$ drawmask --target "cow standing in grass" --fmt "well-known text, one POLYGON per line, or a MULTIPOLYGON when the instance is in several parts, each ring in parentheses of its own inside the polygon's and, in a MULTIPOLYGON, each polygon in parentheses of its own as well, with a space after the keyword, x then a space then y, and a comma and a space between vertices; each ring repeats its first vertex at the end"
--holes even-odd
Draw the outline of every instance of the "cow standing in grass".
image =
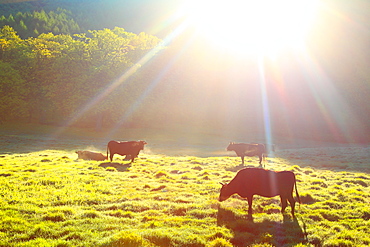
POLYGON ((148 144, 144 141, 122 141, 124 142, 116 141, 110 141, 107 146, 107 158, 109 153, 110 161, 112 162, 114 154, 125 155, 126 155, 126 157, 130 156, 131 158, 131 164, 134 160, 138 155, 140 151, 144 149, 144 145, 148 144))
POLYGON ((247 199, 249 208, 247 213, 252 214, 252 203, 254 195, 259 195, 265 197, 273 197, 279 195, 281 200, 281 204, 282 208, 280 212, 284 213, 289 201, 293 218, 294 216, 295 200, 293 197, 293 190, 295 185, 296 195, 299 203, 300 200, 297 189, 295 174, 290 171, 282 171, 278 172, 257 168, 246 168, 239 171, 229 184, 222 184, 219 199, 220 202, 224 201, 234 194, 237 194, 242 197, 247 199))
POLYGON ((236 151, 234 152, 238 155, 237 156, 241 157, 242 163, 244 166, 244 157, 247 156, 251 157, 254 156, 258 156, 259 158, 259 163, 261 167, 262 165, 262 160, 266 152, 264 144, 255 144, 237 143, 232 142, 228 145, 227 150, 228 151, 236 151))

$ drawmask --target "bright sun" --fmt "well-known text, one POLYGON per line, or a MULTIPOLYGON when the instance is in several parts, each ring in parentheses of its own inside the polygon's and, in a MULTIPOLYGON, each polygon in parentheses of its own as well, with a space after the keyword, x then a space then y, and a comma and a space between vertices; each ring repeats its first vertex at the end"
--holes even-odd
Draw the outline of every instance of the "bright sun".
POLYGON ((196 26, 197 34, 202 36, 221 49, 240 54, 255 54, 267 56, 273 56, 286 49, 295 49, 299 48, 303 45, 309 30, 312 25, 318 6, 318 0, 187 0, 181 9, 182 15, 186 16, 190 26, 196 26))

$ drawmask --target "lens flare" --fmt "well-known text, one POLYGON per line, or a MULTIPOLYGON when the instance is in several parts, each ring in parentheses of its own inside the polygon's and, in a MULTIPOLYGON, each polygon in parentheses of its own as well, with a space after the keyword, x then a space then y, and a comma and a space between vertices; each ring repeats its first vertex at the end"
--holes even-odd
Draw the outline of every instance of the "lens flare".
POLYGON ((261 94, 262 106, 263 116, 264 130, 265 134, 266 144, 270 145, 273 144, 271 126, 270 113, 269 106, 268 97, 266 89, 266 83, 264 67, 263 59, 264 58, 260 57, 258 64, 260 79, 259 84, 260 82, 261 94))

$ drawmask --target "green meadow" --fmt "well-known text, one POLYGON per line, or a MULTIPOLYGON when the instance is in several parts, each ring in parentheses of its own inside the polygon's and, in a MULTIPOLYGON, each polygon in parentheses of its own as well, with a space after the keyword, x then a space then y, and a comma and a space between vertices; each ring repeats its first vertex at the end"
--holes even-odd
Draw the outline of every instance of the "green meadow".
MULTIPOLYGON (((17 135, 2 137, 0 160, 0 246, 8 247, 19 246, 216 246, 370 246, 370 148, 361 146, 281 149, 272 157, 268 157, 265 163, 267 170, 291 170, 296 174, 298 190, 302 201, 301 205, 297 204, 296 217, 292 219, 289 206, 285 215, 281 215, 279 197, 267 198, 255 196, 253 207, 253 217, 248 217, 247 201, 235 195, 223 203, 217 202, 221 182, 229 182, 242 167, 239 158, 234 154, 206 157, 156 154, 150 150, 150 144, 132 164, 117 155, 112 163, 105 162, 78 160, 74 151, 80 145, 64 140, 59 147, 37 150, 37 146, 32 150, 23 151, 16 147, 17 135)), ((245 167, 258 166, 258 157, 246 158, 245 167)), ((103 146, 98 148, 105 153, 103 146)))

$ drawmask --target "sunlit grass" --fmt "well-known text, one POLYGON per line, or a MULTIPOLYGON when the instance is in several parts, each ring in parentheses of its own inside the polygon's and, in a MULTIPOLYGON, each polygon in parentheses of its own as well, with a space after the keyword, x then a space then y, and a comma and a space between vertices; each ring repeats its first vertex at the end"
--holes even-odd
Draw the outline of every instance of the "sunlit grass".
MULTIPOLYGON (((267 158, 267 168, 275 170, 291 170, 296 173, 298 181, 298 190, 304 204, 297 208, 297 219, 292 220, 289 208, 286 215, 281 215, 279 198, 271 198, 255 197, 253 208, 253 220, 247 218, 247 202, 235 196, 220 204, 217 200, 220 187, 219 182, 229 182, 241 168, 239 157, 213 157, 205 158, 195 157, 140 154, 139 158, 130 166, 123 160, 117 159, 116 167, 101 166, 102 162, 77 160, 77 154, 67 151, 47 150, 38 152, 1 155, 0 163, 0 246, 260 246, 318 246, 346 246, 369 245, 370 193, 370 176, 362 171, 364 163, 357 164, 349 170, 340 169, 342 162, 332 169, 310 164, 310 157, 301 157, 298 162, 288 158, 267 158), (125 169, 118 168, 125 165, 125 169)), ((257 167, 257 161, 253 157, 246 160, 246 164, 257 167)))

